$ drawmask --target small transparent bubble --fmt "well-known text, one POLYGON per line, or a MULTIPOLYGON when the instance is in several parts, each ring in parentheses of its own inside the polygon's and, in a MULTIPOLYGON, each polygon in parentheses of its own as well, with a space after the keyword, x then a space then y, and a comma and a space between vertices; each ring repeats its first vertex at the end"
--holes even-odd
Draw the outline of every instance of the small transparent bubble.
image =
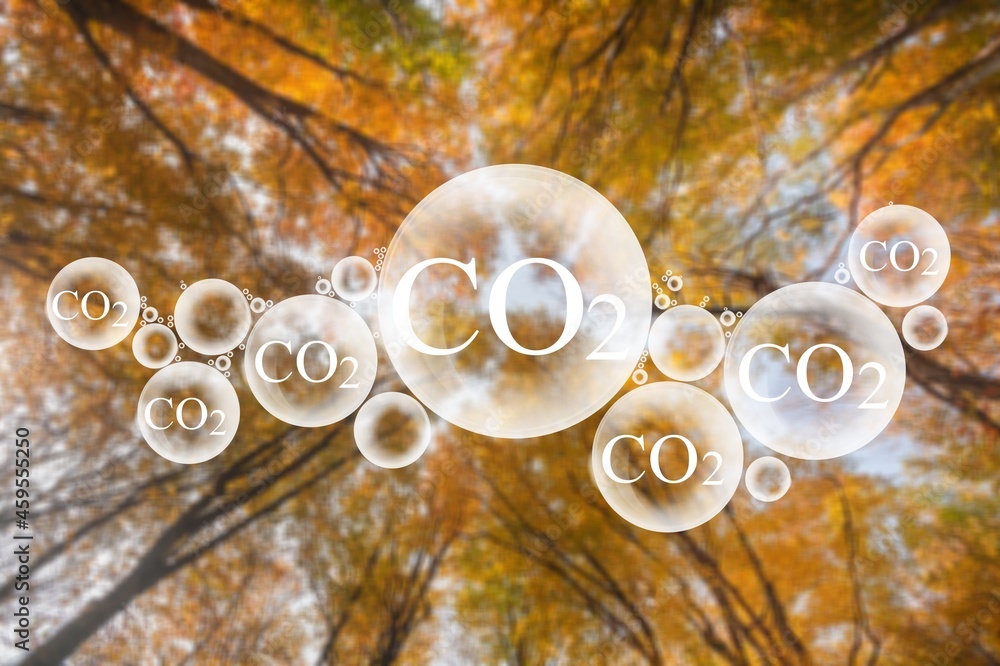
POLYGON ((320 294, 325 295, 331 294, 332 286, 330 281, 324 278, 319 278, 316 283, 315 288, 316 292, 320 294))
POLYGON ((910 310, 904 317, 902 324, 902 332, 904 340, 913 348, 920 351, 929 351, 935 349, 943 343, 948 333, 948 325, 945 316, 935 307, 928 305, 920 305, 910 310))
POLYGON ((158 369, 168 365, 176 354, 178 347, 176 337, 170 329, 159 324, 142 322, 143 327, 133 336, 132 347, 133 353, 137 361, 146 368, 158 369))
POLYGON ((246 337, 253 322, 249 305, 238 288, 229 282, 214 278, 194 282, 178 299, 174 311, 176 329, 179 336, 192 350, 205 355, 216 355, 230 350, 246 337))
POLYGON ((667 281, 666 285, 668 289, 674 292, 680 291, 683 287, 683 280, 682 276, 676 275, 678 276, 673 276, 667 281))
POLYGON ((680 381, 694 381, 704 378, 716 369, 724 357, 725 347, 722 328, 714 316, 705 310, 692 305, 682 305, 664 312, 657 318, 650 330, 648 340, 650 355, 657 368, 670 378, 680 381))
POLYGON ((644 370, 640 368, 635 371, 632 376, 632 380, 635 384, 640 385, 644 385, 648 380, 648 373, 644 370))
POLYGON ((355 442, 360 452, 370 462, 385 469, 397 469, 411 464, 422 456, 431 442, 432 430, 426 409, 417 400, 406 394, 391 392, 376 395, 366 402, 358 412, 354 425, 355 442))
POLYGON ((722 325, 728 327, 733 326, 736 322, 736 315, 731 311, 725 310, 720 316, 719 320, 722 325))
POLYGON ((745 483, 748 490, 755 499, 765 502, 772 502, 782 498, 787 492, 791 485, 791 476, 787 465, 780 459, 768 456, 755 459, 746 470, 745 483))

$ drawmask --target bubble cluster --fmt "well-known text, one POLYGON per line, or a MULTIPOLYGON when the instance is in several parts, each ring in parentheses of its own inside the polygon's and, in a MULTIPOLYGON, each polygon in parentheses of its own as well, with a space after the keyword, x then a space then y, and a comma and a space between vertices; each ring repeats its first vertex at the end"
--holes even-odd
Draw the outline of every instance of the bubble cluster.
POLYGON ((755 459, 748 467, 745 476, 745 482, 747 489, 755 499, 765 502, 772 502, 782 498, 791 487, 791 476, 787 465, 780 459, 768 456, 755 459))
POLYGON ((321 295, 334 295, 331 282, 327 278, 318 277, 315 287, 316 292, 321 295))
POLYGON ((238 429, 240 418, 240 404, 235 390, 227 379, 206 365, 192 362, 182 362, 166 366, 153 375, 140 394, 137 411, 137 423, 143 438, 156 453, 170 461, 186 464, 201 463, 217 456, 231 443, 238 429))
POLYGON ((97 350, 109 348, 125 339, 133 329, 140 316, 140 294, 134 279, 122 266, 105 258, 88 257, 74 261, 63 268, 52 280, 46 297, 46 312, 53 329, 63 340, 80 349, 97 350))
POLYGON ((923 210, 912 206, 896 204, 878 209, 865 217, 855 230, 850 240, 848 261, 851 275, 862 292, 877 303, 893 307, 909 307, 928 299, 943 285, 950 268, 950 244, 944 230, 935 218, 923 210))
POLYGON ((407 466, 419 459, 429 446, 432 436, 430 421, 425 409, 417 400, 403 393, 389 392, 375 395, 361 407, 354 422, 354 437, 359 450, 368 461, 382 468, 395 469, 407 466))
POLYGON ((633 383, 640 385, 645 384, 648 380, 648 373, 645 369, 645 364, 648 359, 649 354, 648 350, 644 350, 641 355, 635 371, 633 372, 632 379, 633 383))
POLYGON ((222 279, 209 278, 188 285, 176 302, 174 313, 174 322, 178 336, 195 352, 212 356, 225 353, 238 345, 246 336, 252 324, 251 310, 244 293, 238 287, 222 279))
POLYGON ((849 282, 851 276, 849 271, 845 267, 845 263, 840 263, 837 270, 835 271, 834 278, 837 283, 843 285, 849 282))
POLYGON ((158 323, 147 325, 139 329, 133 338, 132 345, 133 354, 138 362, 145 367, 153 369, 159 369, 171 363, 178 349, 178 344, 174 332, 166 326, 158 323))
POLYGON ((874 439, 889 423, 900 402, 905 382, 905 361, 899 337, 885 314, 867 299, 847 287, 826 283, 812 282, 786 286, 762 298, 747 311, 735 329, 726 352, 724 373, 726 393, 736 417, 755 438, 776 452, 798 458, 817 460, 839 457, 855 451, 874 439))
POLYGON ((608 402, 632 374, 644 346, 652 304, 650 291, 638 286, 648 283, 648 270, 642 248, 625 219, 602 195, 573 177, 547 168, 524 165, 503 165, 468 172, 437 188, 411 211, 390 244, 382 269, 378 295, 380 328, 387 353, 401 379, 422 403, 446 420, 466 430, 498 438, 525 438, 551 434, 578 423, 608 402), (571 322, 570 311, 581 314, 571 322))
POLYGON ((704 308, 692 305, 682 305, 669 309, 658 317, 650 329, 648 343, 650 357, 658 369, 668 377, 680 381, 696 381, 707 376, 717 368, 725 353, 725 338, 719 321, 704 308))
POLYGON ((946 339, 948 332, 948 325, 945 316, 935 307, 928 305, 920 305, 907 312, 902 322, 902 334, 905 341, 913 348, 920 351, 929 351, 937 348, 946 339))
POLYGON ((592 475, 601 494, 615 512, 630 523, 654 532, 677 532, 697 527, 718 514, 732 498, 740 482, 743 466, 743 447, 738 427, 726 408, 710 394, 690 385, 673 382, 658 382, 635 389, 613 404, 598 427, 591 455, 592 475))
POLYGON ((248 386, 261 405, 274 416, 289 424, 308 427, 318 427, 335 423, 347 417, 361 405, 373 386, 377 365, 377 352, 372 334, 362 318, 341 301, 318 295, 302 295, 280 302, 263 314, 254 327, 246 344, 243 369, 248 386))
POLYGON ((352 256, 340 260, 332 271, 330 280, 332 288, 339 297, 346 301, 356 302, 369 297, 376 289, 378 282, 378 275, 370 262, 362 257, 352 256))

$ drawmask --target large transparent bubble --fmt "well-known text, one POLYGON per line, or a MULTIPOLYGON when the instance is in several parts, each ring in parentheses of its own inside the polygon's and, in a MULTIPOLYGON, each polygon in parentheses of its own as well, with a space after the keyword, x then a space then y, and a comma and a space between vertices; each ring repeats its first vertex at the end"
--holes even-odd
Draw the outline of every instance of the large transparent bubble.
POLYGON ((59 271, 50 285, 46 301, 46 312, 52 327, 63 340, 81 349, 92 350, 106 349, 124 340, 132 331, 140 315, 140 294, 134 279, 122 266, 110 260, 98 257, 88 257, 74 261, 59 271))
POLYGON ((409 395, 396 392, 387 392, 374 396, 361 407, 354 422, 354 437, 359 450, 367 460, 380 467, 391 469, 397 469, 411 464, 420 458, 426 450, 431 440, 431 425, 426 411, 420 403, 409 395))
POLYGON ((721 324, 712 314, 705 309, 694 305, 682 305, 668 309, 657 318, 650 330, 648 344, 651 359, 659 370, 672 379, 680 381, 695 381, 704 378, 717 368, 725 354, 725 339, 721 324))
POLYGON ((346 301, 355 302, 369 297, 374 291, 377 285, 378 277, 376 272, 370 261, 362 257, 352 256, 340 260, 336 265, 331 274, 331 286, 335 294, 346 301))
POLYGON ((201 354, 212 356, 225 353, 236 347, 246 336, 252 324, 252 316, 250 306, 245 296, 238 287, 222 279, 211 278, 195 282, 186 288, 178 299, 175 307, 174 318, 177 334, 190 349, 201 354))
POLYGON ((916 350, 925 351, 933 350, 942 344, 948 333, 948 325, 944 314, 934 307, 929 305, 920 305, 907 312, 902 322, 902 334, 905 341, 916 350))
POLYGON ((133 354, 138 362, 148 368, 158 369, 167 365, 173 361, 178 348, 176 337, 171 329, 161 324, 148 324, 139 329, 133 338, 132 345, 133 354))
POLYGON ((643 251, 629 225, 611 203, 587 185, 561 172, 535 166, 505 165, 471 171, 437 188, 411 211, 390 244, 381 275, 378 295, 380 324, 386 350, 400 377, 420 401, 446 420, 469 431, 500 438, 524 438, 550 434, 578 423, 608 402, 629 378, 644 347, 651 310, 649 276, 643 251))
POLYGON ((950 244, 944 230, 934 217, 919 208, 897 204, 880 208, 865 217, 854 232, 849 245, 849 265, 851 274, 860 289, 874 301, 892 307, 908 307, 924 301, 938 291, 946 279, 950 265, 950 244))
POLYGON ((141 393, 137 411, 137 422, 143 438, 156 453, 173 462, 188 464, 201 463, 216 456, 226 449, 235 436, 240 422, 240 403, 235 389, 221 373, 203 364, 192 362, 182 362, 167 366, 153 375, 141 393))
POLYGON ((855 451, 874 439, 892 419, 901 399, 905 382, 905 362, 901 343, 891 322, 877 306, 853 290, 838 285, 812 282, 786 286, 766 296, 751 307, 736 326, 727 349, 724 368, 726 392, 736 417, 756 439, 776 452, 798 458, 816 460, 834 458, 855 451))
POLYGON ((263 407, 274 416, 289 424, 308 427, 320 427, 340 421, 360 407, 372 388, 376 374, 377 353, 373 336, 363 319, 347 305, 328 296, 304 295, 291 298, 277 304, 260 317, 249 337, 244 355, 244 374, 251 391, 263 407))
POLYGON ((645 385, 625 395, 610 408, 598 428, 592 451, 592 473, 599 490, 614 511, 634 525, 656 532, 677 532, 697 527, 717 515, 733 497, 741 479, 743 464, 743 447, 738 427, 726 408, 715 398, 697 387, 673 382, 661 382, 645 385))

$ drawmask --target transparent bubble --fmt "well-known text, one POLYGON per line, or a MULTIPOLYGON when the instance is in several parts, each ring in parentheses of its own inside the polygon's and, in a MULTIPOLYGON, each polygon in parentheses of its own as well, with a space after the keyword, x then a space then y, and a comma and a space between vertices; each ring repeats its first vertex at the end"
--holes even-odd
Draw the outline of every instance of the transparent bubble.
POLYGON ((200 363, 182 362, 164 367, 151 378, 142 391, 137 408, 137 423, 143 437, 152 449, 162 457, 177 463, 194 464, 211 459, 226 449, 236 434, 240 419, 240 406, 236 390, 220 373, 200 363))
POLYGON ((746 312, 735 328, 725 356, 725 387, 734 414, 752 435, 775 452, 798 458, 816 460, 834 458, 855 451, 874 439, 892 419, 901 399, 905 382, 905 362, 901 343, 889 319, 876 305, 853 290, 835 284, 812 282, 786 286, 764 297, 746 312))
POLYGON ((791 487, 791 476, 787 465, 780 459, 769 456, 765 456, 755 460, 748 466, 745 477, 745 483, 748 490, 753 497, 763 502, 772 502, 782 498, 791 487))
POLYGON ((244 359, 244 375, 251 390, 262 406, 274 416, 289 424, 308 427, 320 427, 340 421, 355 411, 370 393, 376 375, 377 353, 372 334, 363 319, 342 302, 321 295, 302 295, 280 302, 261 316, 248 338, 244 359))
POLYGON ((359 411, 354 424, 354 436, 358 448, 367 460, 380 467, 391 469, 404 467, 418 460, 426 450, 431 440, 431 426, 426 410, 418 401, 406 394, 390 392, 376 395, 366 402, 359 411))
POLYGON ((50 285, 46 300, 46 312, 52 327, 63 340, 80 349, 91 350, 106 349, 124 340, 131 332, 140 316, 140 294, 134 279, 122 266, 110 260, 98 257, 88 257, 74 261, 59 271, 50 285))
POLYGON ((158 369, 170 364, 178 349, 176 337, 171 329, 161 324, 149 324, 139 329, 133 338, 132 345, 133 354, 138 362, 147 368, 158 369))
POLYGON ((252 323, 251 309, 239 287, 220 279, 211 278, 198 281, 188 286, 177 300, 174 313, 177 334, 191 349, 201 354, 210 355, 222 354, 233 348, 245 338, 252 323))
POLYGON ((935 307, 928 305, 920 305, 910 310, 905 316, 902 323, 902 334, 905 341, 913 348, 920 351, 929 351, 938 347, 946 339, 948 332, 948 325, 945 316, 935 307))
POLYGON ((699 526, 718 514, 732 498, 739 484, 743 467, 743 447, 738 427, 726 408, 715 398, 697 387, 674 382, 658 382, 635 389, 617 401, 607 413, 598 428, 592 451, 592 474, 602 495, 616 513, 634 525, 656 532, 678 532, 699 526))
POLYGON ((380 327, 386 350, 400 377, 423 404, 446 420, 469 431, 500 438, 523 438, 550 434, 580 422, 609 401, 631 376, 645 341, 652 306, 648 270, 642 248, 625 219, 603 196, 582 182, 560 172, 536 166, 504 165, 471 171, 437 188, 412 210, 389 245, 378 293, 380 327), (405 276, 412 278, 407 298, 405 276), (572 321, 570 312, 583 313, 572 321))
POLYGON ((332 287, 336 294, 346 301, 359 301, 366 298, 375 291, 378 281, 378 275, 370 262, 362 257, 352 256, 340 260, 332 271, 330 280, 332 287))
POLYGON ((881 208, 868 215, 855 230, 850 241, 848 261, 851 275, 861 290, 875 302, 892 307, 908 307, 924 301, 938 291, 944 282, 950 268, 950 246, 946 233, 936 219, 926 212, 916 207, 896 204, 881 208))
POLYGON ((649 332, 648 345, 652 360, 659 370, 672 379, 680 381, 694 381, 704 378, 717 368, 725 353, 725 338, 719 321, 707 310, 693 305, 682 305, 666 311, 657 318, 649 332))

